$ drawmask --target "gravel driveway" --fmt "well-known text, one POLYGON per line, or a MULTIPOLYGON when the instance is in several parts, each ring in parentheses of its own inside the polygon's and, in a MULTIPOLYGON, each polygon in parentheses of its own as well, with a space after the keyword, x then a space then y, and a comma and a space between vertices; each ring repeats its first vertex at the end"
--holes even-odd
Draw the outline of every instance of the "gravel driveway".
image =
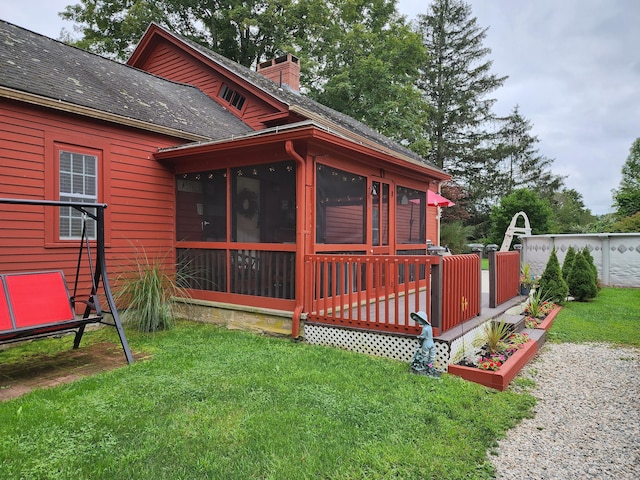
POLYGON ((528 391, 538 399, 534 418, 524 420, 515 428, 507 432, 506 438, 500 441, 496 456, 489 456, 497 471, 497 479, 617 479, 640 480, 640 349, 613 347, 602 344, 546 344, 536 358, 523 369, 521 376, 532 379, 537 385, 528 391))

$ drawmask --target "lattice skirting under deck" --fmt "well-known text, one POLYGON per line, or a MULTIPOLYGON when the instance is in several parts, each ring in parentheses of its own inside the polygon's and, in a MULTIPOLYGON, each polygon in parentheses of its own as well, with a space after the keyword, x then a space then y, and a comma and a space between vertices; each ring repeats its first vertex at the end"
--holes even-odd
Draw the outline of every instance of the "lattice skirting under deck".
MULTIPOLYGON (((419 345, 417 337, 392 335, 382 333, 358 330, 354 330, 321 325, 308 325, 304 325, 304 338, 306 342, 311 344, 332 346, 360 353, 389 358, 410 363, 419 345)), ((450 360, 449 344, 436 341, 436 368, 441 371, 445 371, 450 360)))

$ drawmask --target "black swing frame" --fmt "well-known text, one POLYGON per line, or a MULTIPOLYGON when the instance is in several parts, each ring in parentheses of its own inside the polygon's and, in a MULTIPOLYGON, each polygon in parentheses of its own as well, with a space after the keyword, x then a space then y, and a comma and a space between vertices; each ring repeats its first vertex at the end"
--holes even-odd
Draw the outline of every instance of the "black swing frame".
POLYGON ((132 364, 134 360, 117 309, 108 278, 105 253, 105 239, 104 214, 107 204, 101 203, 81 203, 77 202, 21 199, 0 198, 0 204, 63 207, 70 207, 80 212, 84 218, 74 285, 74 291, 70 299, 73 306, 79 301, 85 304, 85 309, 80 324, 70 328, 60 324, 60 329, 53 327, 48 329, 46 333, 40 335, 35 328, 33 336, 27 331, 20 332, 19 339, 51 334, 59 330, 77 329, 74 341, 73 348, 78 348, 87 323, 100 323, 115 327, 117 332, 128 364, 132 364), (82 259, 82 253, 86 247, 92 279, 92 289, 86 301, 76 299, 78 280, 82 259), (94 267, 91 255, 91 246, 86 231, 86 217, 96 220, 96 235, 95 244, 96 256, 94 267), (103 291, 109 310, 105 310, 101 308, 98 294, 101 283, 103 291), (113 324, 104 320, 104 312, 112 315, 113 324), (95 210, 94 214, 91 210, 95 210))

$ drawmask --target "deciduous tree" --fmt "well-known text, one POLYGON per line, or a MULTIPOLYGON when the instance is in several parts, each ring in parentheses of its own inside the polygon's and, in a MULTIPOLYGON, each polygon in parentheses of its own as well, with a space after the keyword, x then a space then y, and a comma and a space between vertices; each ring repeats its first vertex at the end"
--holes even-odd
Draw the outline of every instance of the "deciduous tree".
POLYGON ((492 225, 490 239, 492 243, 501 244, 506 231, 514 215, 522 210, 529 219, 533 234, 545 234, 550 232, 552 225, 552 211, 547 201, 543 200, 534 191, 527 189, 519 189, 502 199, 499 204, 492 209, 490 217, 492 225))
POLYGON ((554 233, 582 233, 588 226, 596 221, 596 217, 592 215, 590 210, 585 207, 583 200, 582 195, 574 189, 565 189, 554 193, 549 197, 554 216, 554 225, 553 229, 554 233))

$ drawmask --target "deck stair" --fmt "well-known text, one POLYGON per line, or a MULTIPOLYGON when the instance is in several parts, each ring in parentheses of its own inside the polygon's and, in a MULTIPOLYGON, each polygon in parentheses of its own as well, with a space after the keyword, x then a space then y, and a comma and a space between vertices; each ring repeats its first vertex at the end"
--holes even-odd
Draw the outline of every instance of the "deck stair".
POLYGON ((546 337, 547 331, 543 329, 536 328, 532 329, 527 328, 523 329, 523 333, 527 333, 531 339, 536 341, 538 345, 538 350, 543 346, 546 341, 546 337))
POLYGON ((523 315, 510 314, 506 314, 498 318, 494 319, 491 321, 503 322, 508 325, 511 332, 521 332, 525 327, 525 321, 523 315))

